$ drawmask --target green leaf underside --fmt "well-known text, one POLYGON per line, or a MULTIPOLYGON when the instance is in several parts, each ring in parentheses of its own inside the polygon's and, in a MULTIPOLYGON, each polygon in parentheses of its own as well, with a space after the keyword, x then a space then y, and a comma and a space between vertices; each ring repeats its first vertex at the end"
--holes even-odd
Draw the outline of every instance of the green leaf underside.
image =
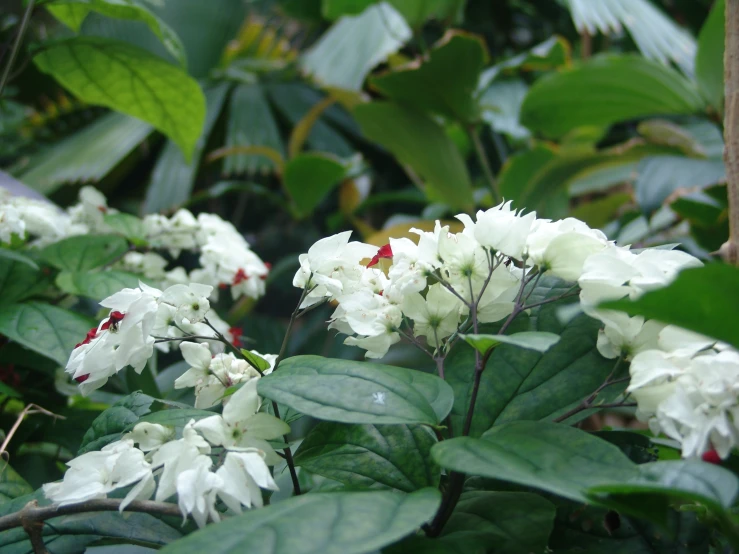
POLYGON ((423 423, 435 426, 447 416, 453 403, 453 393, 448 384, 435 376, 417 371, 371 363, 322 358, 318 356, 297 356, 286 360, 280 365, 280 370, 259 380, 258 390, 261 395, 286 405, 300 412, 318 419, 348 423, 388 424, 395 423, 423 423))
POLYGON ((55 361, 62 366, 66 365, 70 354, 76 344, 82 341, 94 322, 87 318, 75 313, 49 304, 38 302, 31 302, 23 304, 12 304, 0 308, 0 333, 26 347, 55 361))
POLYGON ((370 79, 371 85, 399 104, 406 104, 421 111, 435 113, 460 122, 468 124, 476 120, 478 116, 478 107, 474 94, 486 55, 484 45, 479 37, 455 33, 444 38, 442 43, 431 51, 427 62, 421 64, 413 63, 370 79))
POLYGON ((481 353, 484 354, 489 350, 501 344, 507 344, 530 350, 541 352, 546 352, 560 340, 560 336, 556 334, 547 332, 521 332, 510 335, 500 335, 474 334, 460 335, 466 342, 481 353))
POLYGON ((626 481, 637 476, 636 466, 615 446, 580 430, 563 425, 541 422, 519 421, 495 427, 478 438, 462 437, 443 441, 432 448, 432 456, 442 467, 472 475, 477 475, 537 488, 579 502, 588 502, 587 490, 595 486, 626 481))
POLYGON ((135 288, 139 286, 139 280, 146 281, 136 274, 120 271, 106 271, 91 273, 84 272, 74 273, 64 271, 57 276, 56 283, 61 290, 68 293, 88 297, 99 301, 125 288, 135 288))
POLYGON ((346 168, 339 160, 332 156, 324 154, 308 153, 298 155, 286 164, 283 177, 284 184, 301 215, 305 216, 310 215, 327 194, 343 179, 346 173, 346 168))
MULTIPOLYGON (((543 354, 511 345, 498 345, 491 355, 481 378, 478 397, 470 431, 470 436, 479 436, 493 426, 517 420, 542 420, 551 419, 571 408, 594 391, 605 379, 613 369, 614 361, 603 358, 597 350, 596 343, 600 322, 581 314, 565 324, 560 323, 557 311, 562 302, 532 310, 531 316, 518 316, 508 332, 525 331, 549 332, 560 336, 559 342, 543 354)), ((463 425, 471 394, 475 352, 465 344, 458 344, 447 358, 445 368, 447 381, 455 391, 455 404, 450 417, 455 430, 463 425)), ((565 293, 570 287, 569 283, 544 277, 529 299, 530 304, 565 293)), ((608 387, 598 398, 610 399, 619 393, 619 386, 608 387)))
POLYGON ((702 92, 714 108, 721 112, 723 108, 724 90, 724 65, 725 31, 725 0, 717 0, 714 4, 710 14, 703 26, 699 35, 698 48, 695 61, 695 75, 702 92))
POLYGON ((539 79, 532 87, 522 106, 521 123, 531 130, 541 132, 549 136, 558 137, 579 126, 605 126, 621 121, 660 114, 691 114, 700 112, 704 107, 703 101, 694 84, 675 71, 657 62, 633 55, 595 57, 573 69, 551 74, 539 79))
MULTIPOLYGON (((182 537, 178 522, 168 524, 154 516, 142 513, 94 512, 81 515, 63 516, 49 519, 43 527, 43 540, 52 554, 63 553, 83 553, 87 545, 105 538, 120 542, 132 542, 153 547, 163 546, 182 537)), ((4 554, 27 554, 33 551, 28 535, 21 526, 0 533, 0 550, 4 554)), ((19 511, 30 501, 36 500, 40 506, 50 505, 48 501, 40 490, 32 494, 20 497, 12 501, 0 504, 0 517, 19 511)))
POLYGON ((253 554, 357 554, 369 552, 394 542, 409 534, 433 517, 442 499, 437 489, 427 488, 407 495, 391 491, 316 493, 295 497, 261 509, 247 512, 216 525, 211 525, 161 550, 162 554, 234 554, 246 552, 253 554))
POLYGON ((105 106, 141 119, 149 123, 176 142, 189 161, 202 129, 206 111, 204 96, 198 84, 182 70, 139 48, 123 43, 96 37, 75 37, 51 44, 33 58, 36 65, 42 72, 50 74, 79 98, 87 103, 105 106))
POLYGON ((83 438, 78 455, 91 451, 99 450, 108 444, 120 439, 121 434, 130 426, 136 423, 143 416, 150 412, 151 406, 155 399, 140 392, 134 392, 120 400, 104 411, 95 419, 83 438))
POLYGON ((295 454, 295 464, 309 471, 340 482, 351 488, 390 488, 408 492, 429 486, 438 486, 440 475, 439 467, 430 459, 429 453, 436 440, 432 431, 425 426, 395 425, 351 425, 329 422, 321 422, 310 431, 295 454))
POLYGON ((30 259, 10 251, 0 250, 4 253, 12 254, 18 257, 13 257, 5 255, 0 256, 0 301, 4 304, 8 304, 26 299, 43 290, 49 283, 49 279, 40 271, 38 266, 30 259))
POLYGON ((0 504, 28 494, 32 494, 33 489, 4 459, 0 461, 0 504))
POLYGON ((426 184, 431 195, 456 209, 465 209, 473 205, 472 192, 469 175, 463 159, 458 149, 438 123, 422 113, 393 103, 378 101, 359 105, 355 109, 354 114, 367 138, 378 143, 389 150, 401 163, 410 167, 426 184))
POLYGON ((739 326, 726 324, 735 318, 736 308, 739 304, 739 269, 728 265, 715 263, 699 268, 688 269, 681 272, 673 283, 661 289, 649 292, 636 301, 623 300, 605 303, 601 307, 623 311, 633 316, 641 315, 649 319, 656 319, 665 323, 677 325, 718 340, 726 342, 739 349, 739 326), (691 302, 685 302, 688 297, 691 302))
POLYGON ((59 269, 74 272, 79 272, 94 269, 112 262, 123 255, 128 249, 128 243, 123 237, 116 235, 80 235, 67 238, 43 248, 39 253, 43 260, 59 269))

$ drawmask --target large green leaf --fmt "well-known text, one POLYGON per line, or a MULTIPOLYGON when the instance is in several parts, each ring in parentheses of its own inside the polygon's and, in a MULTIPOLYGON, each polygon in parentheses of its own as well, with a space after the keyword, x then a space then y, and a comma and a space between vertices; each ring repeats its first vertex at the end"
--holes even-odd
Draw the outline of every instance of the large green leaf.
POLYGON ((155 399, 139 391, 124 397, 100 414, 94 421, 83 437, 78 455, 91 451, 99 450, 108 444, 120 439, 121 434, 142 417, 151 411, 151 406, 155 399))
POLYGON ((376 66, 386 60, 388 56, 398 51, 412 36, 412 32, 402 15, 388 3, 384 2, 367 7, 360 15, 344 17, 333 26, 309 49, 303 54, 300 64, 302 69, 321 85, 357 91, 361 90, 366 75, 376 66))
MULTIPOLYGON (((182 537, 178 521, 166 522, 152 515, 141 513, 93 512, 84 515, 73 515, 57 517, 46 520, 42 533, 44 542, 50 554, 81 554, 86 551, 86 546, 102 539, 110 539, 116 543, 133 543, 157 548, 182 537)), ((34 551, 27 534, 23 528, 19 527, 0 533, 0 550, 4 554, 27 554, 34 551)), ((51 504, 40 490, 34 493, 0 505, 0 517, 19 511, 30 501, 37 501, 40 507, 51 504)))
POLYGON ((695 460, 676 460, 649 463, 638 466, 638 474, 624 482, 597 485, 588 490, 588 494, 599 502, 616 508, 627 513, 651 520, 660 525, 667 526, 669 521, 669 501, 674 498, 699 502, 718 514, 729 510, 739 494, 739 479, 730 471, 719 466, 695 460))
POLYGON ((230 86, 228 83, 222 83, 205 89, 206 108, 207 112, 202 131, 194 150, 192 158, 189 162, 173 140, 168 140, 152 172, 151 179, 144 202, 144 213, 150 213, 162 211, 184 204, 190 196, 200 164, 201 155, 214 124, 218 120, 230 86))
MULTIPOLYGON (((596 344, 600 323, 582 314, 563 325, 558 318, 556 305, 547 305, 528 318, 520 315, 508 332, 523 331, 543 331, 561 336, 560 341, 543 354, 511 345, 500 344, 493 352, 482 375, 470 432, 471 436, 478 436, 494 425, 523 419, 534 420, 545 420, 554 418, 582 400, 603 383, 613 368, 613 361, 604 359, 597 351, 596 344)), ((462 429, 472 392, 475 358, 474 350, 465 344, 458 344, 445 361, 446 379, 455 391, 455 402, 451 417, 454 430, 462 429)), ((569 285, 555 280, 542 279, 540 287, 529 299, 531 303, 556 296, 568 290, 569 285)), ((604 393, 613 394, 618 387, 609 387, 604 393)))
POLYGON ((330 155, 315 153, 304 153, 292 158, 285 166, 283 180, 285 186, 297 209, 298 214, 302 216, 310 215, 327 194, 345 177, 347 171, 345 165, 341 161, 330 155))
POLYGON ((374 551, 409 534, 432 517, 440 503, 441 498, 438 490, 427 488, 407 495, 391 491, 318 493, 295 497, 259 510, 254 510, 201 530, 161 550, 162 554, 200 554, 205 551, 211 554, 233 554, 247 552, 251 554, 306 554, 318 552, 325 554, 358 554, 374 551))
POLYGON ((409 492, 428 486, 438 486, 440 475, 439 467, 430 460, 430 449, 437 442, 432 431, 425 426, 413 425, 354 425, 326 422, 321 422, 308 433, 295 454, 295 463, 311 472, 345 484, 353 488, 391 488, 409 492))
POLYGON ((87 318, 73 312, 43 302, 30 302, 23 304, 11 304, 0 307, 0 333, 27 348, 54 360, 61 365, 66 365, 70 354, 76 344, 83 340, 94 322, 87 318))
POLYGON ((564 425, 544 422, 518 421, 492 428, 480 438, 462 437, 442 441, 432 448, 432 456, 442 467, 470 475, 476 475, 514 483, 543 490, 579 502, 589 502, 587 491, 595 486, 626 481, 637 476, 637 467, 615 446, 578 429, 564 425))
POLYGON ((453 400, 452 390, 447 383, 435 376, 418 371, 372 363, 323 358, 319 356, 295 356, 281 363, 279 370, 259 380, 258 390, 261 395, 286 405, 302 413, 320 419, 347 423, 378 424, 423 423, 437 426, 449 413, 453 400))
POLYGON ((0 463, 0 504, 4 503, 10 500, 29 494, 33 493, 33 488, 10 466, 4 458, 0 463))
POLYGON ((19 301, 32 296, 46 287, 49 281, 32 259, 15 252, 0 249, 0 303, 7 304, 19 301))
POLYGON ((548 39, 532 48, 513 57, 498 63, 482 72, 478 86, 479 91, 485 91, 498 76, 514 74, 526 71, 544 71, 569 65, 572 47, 564 37, 553 35, 548 39))
MULTIPOLYGON (((234 90, 230 98, 225 147, 246 146, 257 146, 270 148, 285 156, 285 150, 273 112, 267 100, 264 89, 258 82, 250 84, 239 84, 234 90)), ((226 176, 237 174, 271 173, 277 169, 272 161, 264 156, 244 154, 228 155, 224 160, 223 171, 226 176)))
POLYGON ((623 311, 631 315, 638 315, 676 325, 728 343, 739 349, 739 326, 728 324, 735 318, 735 309, 739 304, 739 269, 728 265, 716 263, 699 268, 686 269, 679 274, 675 281, 666 287, 648 292, 634 302, 626 299, 602 304, 604 308, 623 311))
POLYGON ((420 112, 388 102, 372 102, 356 106, 354 113, 365 135, 387 149, 403 164, 419 175, 428 188, 430 195, 456 209, 469 209, 473 204, 469 174, 460 152, 438 123, 420 112))
POLYGON ((456 32, 447 34, 442 40, 429 54, 428 60, 421 64, 413 63, 370 79, 370 84, 392 100, 400 104, 406 104, 421 111, 434 113, 465 124, 475 122, 480 114, 475 96, 479 77, 486 57, 485 47, 481 38, 456 32))
POLYGON ((515 333, 508 335, 472 334, 460 335, 465 341, 482 354, 486 353, 490 350, 502 344, 507 344, 543 353, 547 351, 560 340, 559 335, 547 332, 534 332, 532 331, 515 333))
POLYGON ((129 250, 128 242, 122 237, 117 235, 76 235, 44 247, 39 253, 42 259, 57 268, 65 271, 78 272, 98 268, 114 261, 129 250))
POLYGON ((659 114, 694 114, 704 109, 704 103, 694 84, 673 70, 659 63, 637 56, 624 55, 594 58, 577 66, 573 69, 545 76, 535 83, 526 98, 521 109, 521 123, 532 130, 556 138, 579 126, 605 126, 621 121, 659 114))
POLYGON ((175 32, 143 4, 134 0, 54 0, 53 2, 45 4, 46 8, 58 19, 78 33, 82 23, 89 11, 95 11, 110 18, 138 21, 144 22, 162 42, 165 47, 182 66, 187 66, 185 49, 175 32))
POLYGON ((538 144, 532 149, 519 152, 511 156, 504 164, 498 178, 498 185, 504 198, 514 201, 515 208, 519 209, 527 207, 522 202, 526 189, 537 173, 558 157, 557 153, 552 147, 542 144, 538 144))
POLYGON ((720 112, 723 112, 724 88, 724 54, 725 32, 725 0, 717 0, 714 4, 710 14, 700 31, 695 66, 695 76, 702 92, 714 108, 720 112))
POLYGON ((186 161, 190 159, 203 127, 206 109, 204 96, 198 84, 182 70, 145 51, 121 42, 116 42, 96 37, 74 37, 57 42, 47 46, 32 59, 40 70, 51 75, 82 100, 91 104, 102 105, 144 120, 174 140, 183 151, 186 161))
POLYGON ((143 140, 153 132, 153 128, 141 120, 119 113, 110 113, 104 115, 91 124, 32 156, 23 172, 19 174, 19 179, 41 193, 49 194, 65 183, 100 181, 125 159, 143 140))
POLYGON ((56 281, 57 286, 63 291, 70 294, 84 296, 99 301, 125 288, 135 288, 139 286, 139 280, 147 281, 136 274, 120 271, 80 272, 70 272, 64 271, 57 276, 56 281))
POLYGON ((676 156, 656 156, 644 158, 637 166, 637 176, 634 186, 637 200, 643 211, 650 213, 659 209, 670 195, 683 189, 699 189, 721 182, 725 182, 726 174, 723 159, 698 159, 676 156))

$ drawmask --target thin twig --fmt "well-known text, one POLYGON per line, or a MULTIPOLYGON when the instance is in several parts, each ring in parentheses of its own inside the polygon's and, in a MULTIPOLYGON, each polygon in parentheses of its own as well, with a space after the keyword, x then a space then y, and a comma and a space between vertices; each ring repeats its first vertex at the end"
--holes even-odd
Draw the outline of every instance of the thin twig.
POLYGON ((0 447, 0 456, 2 456, 6 451, 7 446, 26 416, 29 415, 41 414, 49 416, 56 419, 66 419, 65 417, 54 413, 42 407, 35 404, 28 404, 19 414, 10 430, 8 432, 0 447))
POLYGON ((35 3, 35 0, 29 0, 22 19, 19 25, 18 31, 6 65, 0 78, 0 97, 10 77, 12 68, 19 51, 29 24, 31 15, 33 11, 35 3))
POLYGON ((466 129, 471 140, 479 162, 489 184, 493 196, 494 204, 498 204, 501 200, 501 196, 498 183, 493 173, 488 160, 478 133, 475 130, 474 126, 470 126, 466 129))

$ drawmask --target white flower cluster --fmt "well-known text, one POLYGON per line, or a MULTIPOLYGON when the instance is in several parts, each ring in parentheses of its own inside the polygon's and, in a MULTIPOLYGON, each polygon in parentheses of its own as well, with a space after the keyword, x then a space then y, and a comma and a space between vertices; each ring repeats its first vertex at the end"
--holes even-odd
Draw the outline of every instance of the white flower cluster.
POLYGON ((319 241, 300 257, 301 266, 294 278, 293 285, 308 290, 302 308, 327 299, 335 300, 339 305, 333 315, 330 327, 349 335, 345 342, 366 349, 368 357, 378 358, 385 355, 391 345, 399 341, 402 325, 409 320, 413 321, 413 335, 425 337, 428 344, 438 349, 468 318, 473 307, 479 323, 499 321, 510 314, 524 274, 545 273, 574 281, 581 275, 585 258, 608 247, 609 243, 603 234, 572 218, 559 221, 536 219, 534 212, 525 215, 512 209, 510 202, 477 213, 476 221, 465 214, 456 216, 465 225, 461 233, 450 233, 448 227, 437 222, 433 233, 412 229, 419 237, 417 242, 405 238, 393 239, 379 250, 370 245, 349 241, 349 233, 342 233, 319 241), (375 267, 384 257, 392 260, 386 272, 375 267), (360 262, 365 259, 371 259, 366 266, 360 262))
POLYGON ((256 392, 256 380, 251 380, 235 392, 221 414, 191 421, 183 428, 182 438, 174 440, 174 429, 153 423, 140 423, 118 441, 109 444, 100 451, 86 453, 68 462, 69 470, 65 473, 63 481, 44 485, 43 489, 47 498, 62 505, 73 504, 100 498, 117 489, 131 487, 120 505, 121 512, 132 500, 146 500, 154 496, 156 501, 164 501, 176 494, 179 507, 184 518, 190 514, 199 526, 203 527, 209 519, 215 522, 220 521, 221 514, 215 507, 219 498, 231 512, 240 513, 243 507, 261 507, 263 503, 261 489, 279 490, 267 465, 273 465, 280 459, 267 441, 276 439, 289 432, 289 426, 275 417, 260 411, 260 400, 256 392), (223 462, 214 470, 214 457, 223 462))
POLYGON ((302 256, 293 284, 305 290, 303 309, 327 299, 339 304, 331 317, 330 327, 350 336, 344 342, 367 350, 367 357, 380 358, 406 333, 424 337, 429 346, 440 349, 457 331, 467 329, 473 307, 479 323, 498 321, 511 314, 518 291, 536 275, 548 274, 579 285, 582 311, 605 324, 598 337, 597 348, 604 357, 632 359, 630 393, 639 401, 639 416, 683 445, 683 456, 692 457, 715 449, 723 459, 739 441, 739 353, 678 328, 616 311, 597 308, 602 302, 628 297, 634 299, 646 292, 668 285, 682 269, 701 266, 699 259, 680 251, 665 249, 631 250, 608 241, 604 234, 573 218, 556 221, 537 219, 535 213, 522 214, 506 203, 476 214, 475 220, 465 214, 456 216, 465 225, 462 233, 451 233, 437 222, 434 233, 411 229, 419 238, 417 243, 407 238, 393 239, 378 250, 370 245, 349 241, 349 232, 319 240, 302 256))
MULTIPOLYGON (((230 288, 233 300, 245 296, 256 299, 264 295, 266 278, 270 267, 254 253, 245 239, 230 223, 213 214, 202 213, 195 217, 189 210, 181 209, 170 218, 157 214, 146 215, 143 219, 144 238, 151 247, 166 250, 175 260, 183 250, 199 253, 200 267, 188 273, 180 266, 167 270, 168 260, 155 252, 128 252, 114 267, 139 274, 164 288, 175 284, 200 283, 213 287, 213 299, 217 297, 218 290, 230 288)), ((51 203, 10 195, 6 192, 0 195, 0 242, 10 243, 13 236, 29 241, 29 245, 41 247, 74 235, 90 233, 110 233, 115 231, 105 222, 105 216, 118 212, 108 207, 106 197, 93 187, 87 186, 80 190, 79 203, 64 211, 51 203)))

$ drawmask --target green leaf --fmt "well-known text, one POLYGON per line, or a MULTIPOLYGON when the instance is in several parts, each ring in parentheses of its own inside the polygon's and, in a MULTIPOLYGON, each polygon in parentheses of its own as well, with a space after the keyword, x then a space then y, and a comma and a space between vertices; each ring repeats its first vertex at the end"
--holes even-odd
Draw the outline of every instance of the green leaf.
POLYGON ((348 423, 385 424, 403 424, 423 423, 437 426, 448 414, 453 402, 452 390, 447 383, 435 376, 417 371, 378 364, 325 358, 318 356, 295 356, 282 362, 278 371, 259 379, 258 387, 259 394, 288 406, 300 412, 318 419, 348 423))
POLYGON ((64 292, 75 295, 84 296, 99 301, 125 288, 135 288, 139 286, 139 280, 147 281, 140 276, 132 273, 120 271, 104 271, 92 273, 86 272, 71 272, 63 271, 56 277, 56 285, 64 292))
POLYGON ((412 32, 402 15, 390 4, 385 2, 368 7, 360 15, 344 17, 323 34, 320 39, 305 52, 300 61, 301 69, 313 78, 320 86, 360 91, 365 78, 371 70, 401 48, 412 37, 412 32), (361 48, 351 47, 360 44, 361 48))
POLYGON ((126 239, 139 241, 144 240, 146 233, 142 219, 133 215, 124 213, 104 214, 104 223, 115 232, 120 234, 126 239))
POLYGON ((602 304, 603 308, 623 311, 632 316, 639 315, 671 324, 726 342, 739 349, 739 326, 726 324, 734 319, 735 308, 739 303, 739 268, 717 263, 698 268, 686 269, 679 274, 674 282, 666 287, 648 292, 634 302, 626 299, 602 304))
POLYGON ((433 18, 441 20, 446 19, 453 19, 455 23, 461 23, 463 18, 464 9, 466 0, 387 0, 387 2, 395 7, 401 14, 413 29, 420 30, 424 23, 428 20, 433 18))
POLYGON ((270 367, 270 363, 262 357, 248 350, 244 349, 240 349, 241 354, 247 361, 251 365, 255 367, 261 371, 267 371, 270 367))
POLYGON ((176 142, 189 162, 202 129, 206 111, 204 96, 198 84, 183 71, 140 49, 121 42, 115 42, 97 37, 75 37, 48 45, 32 59, 41 72, 50 74, 84 102, 104 106, 143 119, 176 142))
POLYGON ((557 153, 552 147, 541 144, 537 144, 533 149, 519 152, 511 156, 502 167, 498 180, 500 190, 503 197, 513 201, 515 206, 519 209, 526 207, 521 201, 525 195, 525 190, 538 172, 542 170, 548 164, 557 158, 557 153))
POLYGON ((471 475, 476 475, 536 488, 579 502, 588 503, 587 491, 595 486, 625 481, 638 475, 636 467, 617 447, 576 428, 545 422, 518 421, 492 428, 479 439, 468 437, 460 437, 443 441, 432 448, 432 456, 442 467, 471 475))
POLYGON ((217 524, 208 526, 161 550, 162 554, 192 554, 206 552, 210 554, 233 554, 247 552, 251 554, 307 554, 317 552, 324 554, 359 554, 373 551, 406 536, 434 516, 442 498, 438 490, 427 488, 407 495, 391 491, 318 493, 295 497, 261 509, 250 511, 217 524))
MULTIPOLYGON (((600 322, 581 314, 564 324, 560 322, 557 312, 562 303, 556 303, 532 312, 532 317, 518 316, 509 331, 532 331, 553 333, 561 337, 559 342, 543 354, 511 345, 499 345, 493 352, 481 377, 478 397, 470 431, 471 436, 479 436, 492 426, 516 420, 549 420, 575 406, 602 384, 613 369, 613 360, 607 360, 598 353, 596 343, 600 322)), ((458 344, 446 359, 445 368, 447 381, 455 391, 455 403, 451 416, 453 429, 462 428, 471 396, 476 352, 465 344, 458 344)), ((569 284, 555 280, 541 279, 539 288, 532 293, 528 301, 532 303, 560 295, 569 289, 569 284)), ((599 398, 611 399, 622 390, 615 386, 605 390, 599 398)))
MULTIPOLYGON (((273 111, 266 97, 264 87, 258 83, 239 84, 232 93, 230 100, 225 143, 225 147, 246 146, 259 146, 271 148, 285 157, 285 149, 273 111)), ((278 169, 270 159, 265 156, 242 154, 228 156, 224 159, 223 172, 227 177, 236 174, 271 173, 278 169)))
POLYGON ((324 18, 332 21, 344 15, 355 15, 360 13, 378 0, 323 0, 321 3, 321 13, 324 18))
POLYGON ((0 505, 10 500, 29 494, 33 493, 33 488, 10 466, 4 458, 0 462, 0 505))
POLYGON ((15 252, 0 248, 0 302, 8 304, 22 300, 44 290, 49 284, 49 280, 40 270, 33 260, 15 252))
MULTIPOLYGON (((179 521, 166 522, 152 515, 141 513, 93 512, 82 515, 64 516, 48 519, 43 527, 43 539, 49 551, 55 554, 66 553, 81 553, 86 551, 86 546, 102 539, 111 539, 115 544, 124 543, 132 543, 154 547, 163 546, 181 537, 179 521)), ((5 554, 26 554, 34 551, 27 534, 22 527, 0 532, 0 550, 5 554)), ((0 517, 20 511, 29 501, 36 501, 41 506, 47 506, 52 503, 44 497, 43 492, 39 490, 32 494, 18 498, 0 505, 0 517)))
POLYGON ((439 485, 440 469, 430 458, 430 451, 436 440, 433 432, 425 426, 413 425, 354 425, 326 422, 321 422, 308 433, 295 454, 295 464, 309 471, 342 483, 351 488, 389 488, 410 492, 429 486, 434 487, 439 485))
POLYGON ((83 437, 78 454, 101 449, 108 444, 120 439, 121 435, 139 420, 143 416, 150 413, 154 398, 140 392, 136 392, 124 397, 100 414, 94 421, 83 437))
POLYGON ((739 493, 739 479, 730 471, 719 466, 695 460, 678 460, 648 463, 638 466, 638 474, 623 482, 596 485, 588 490, 587 494, 596 501, 632 515, 644 518, 666 527, 669 521, 669 500, 673 498, 701 503, 717 514, 730 509, 739 493), (649 501, 656 497, 656 501, 649 501))
POLYGON ((342 162, 331 155, 314 153, 298 154, 286 164, 283 177, 284 184, 296 206, 299 214, 303 216, 310 215, 327 194, 345 177, 347 170, 342 162))
POLYGON ((478 90, 485 90, 498 76, 512 74, 522 71, 543 71, 568 65, 570 61, 572 47, 564 37, 555 35, 525 52, 497 64, 485 70, 481 75, 478 90))
POLYGON ((152 213, 169 210, 180 206, 186 202, 190 196, 200 166, 201 156, 213 127, 221 114, 223 105, 230 87, 230 83, 221 83, 205 89, 205 95, 207 111, 202 131, 194 149, 192 157, 189 162, 173 140, 167 141, 152 171, 151 178, 144 202, 144 213, 152 213))
POLYGON ((617 56, 597 57, 579 65, 573 69, 547 75, 533 85, 523 104, 521 112, 521 123, 531 130, 553 137, 559 137, 580 126, 605 126, 622 121, 660 114, 672 115, 697 113, 704 109, 704 103, 694 84, 673 70, 659 63, 637 56, 617 56))
POLYGON ((197 420, 212 416, 214 412, 192 408, 171 408, 162 410, 141 416, 138 421, 130 423, 125 431, 130 431, 136 423, 141 422, 155 423, 161 425, 173 427, 179 436, 182 432, 182 430, 191 419, 197 420))
POLYGON ((517 346, 522 348, 539 352, 546 352, 560 340, 559 336, 553 333, 545 332, 522 332, 509 335, 497 335, 475 334, 460 335, 461 338, 483 355, 489 350, 501 344, 507 344, 517 346))
POLYGON ((31 302, 23 304, 11 304, 0 307, 0 334, 1 334, 29 349, 39 353, 55 361, 62 366, 66 365, 70 354, 76 344, 83 340, 94 322, 87 318, 73 312, 49 304, 38 302, 31 302))
POLYGON ((711 12, 700 31, 698 42, 698 48, 695 61, 695 76, 701 91, 710 103, 719 113, 723 112, 724 96, 724 54, 725 32, 725 0, 717 0, 713 5, 711 12))
POLYGON ((22 395, 17 391, 8 385, 3 382, 0 382, 0 395, 9 396, 13 398, 22 398, 22 395))
POLYGON ((634 185, 637 201, 642 210, 649 214, 658 210, 671 195, 684 189, 701 189, 726 180, 726 174, 723 159, 696 159, 678 156, 656 156, 643 158, 637 167, 637 177, 634 185))
POLYGON ((78 272, 98 268, 114 261, 129 250, 128 242, 122 237, 117 235, 76 235, 47 246, 39 251, 39 255, 43 260, 57 268, 65 271, 78 272))
POLYGON ((479 113, 475 92, 480 74, 487 55, 481 38, 473 35, 463 34, 459 32, 450 32, 430 51, 428 60, 421 64, 415 63, 370 78, 370 84, 396 103, 407 105, 415 109, 440 115, 464 124, 470 124, 478 119, 479 113))
POLYGON ((455 209, 471 209, 473 202, 469 175, 463 159, 459 151, 440 125, 425 115, 413 110, 388 102, 373 102, 356 106, 354 114, 366 137, 386 148, 403 164, 419 175, 435 198, 442 201, 455 209))
POLYGON ((82 23, 89 11, 94 11, 111 18, 144 22, 159 39, 181 66, 186 67, 187 63, 184 47, 176 33, 142 3, 129 0, 55 0, 52 4, 45 4, 46 8, 58 19, 74 31, 79 32, 82 23))
POLYGON ((19 179, 41 193, 50 194, 63 184, 81 182, 98 182, 105 177, 125 159, 153 132, 153 128, 141 120, 119 113, 110 113, 102 116, 91 124, 32 156, 26 169, 19 175, 19 179))

